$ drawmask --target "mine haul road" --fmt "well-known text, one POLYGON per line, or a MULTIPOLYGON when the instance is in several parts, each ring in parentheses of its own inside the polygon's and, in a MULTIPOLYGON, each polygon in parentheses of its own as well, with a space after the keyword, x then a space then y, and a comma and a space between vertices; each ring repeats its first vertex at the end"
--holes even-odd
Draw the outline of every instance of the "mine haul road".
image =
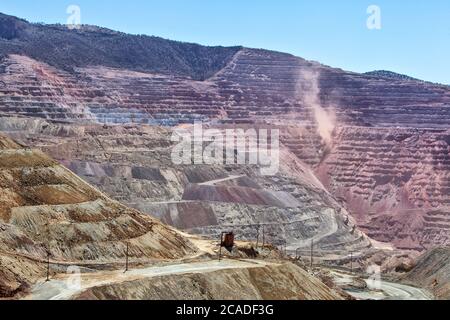
POLYGON ((205 273, 229 269, 258 268, 276 264, 262 261, 238 260, 223 260, 221 261, 215 260, 213 261, 185 263, 161 266, 155 266, 139 269, 132 269, 126 272, 124 270, 112 271, 103 271, 81 274, 81 281, 77 281, 76 275, 70 274, 60 274, 50 281, 46 282, 44 279, 32 287, 31 293, 23 298, 25 300, 68 300, 90 288, 148 278, 180 274, 205 273))
POLYGON ((364 300, 433 300, 434 298, 432 294, 428 290, 407 285, 378 279, 378 285, 376 282, 374 287, 373 281, 377 279, 366 279, 363 277, 358 277, 352 274, 338 270, 332 270, 331 274, 337 284, 346 285, 353 283, 354 279, 359 278, 365 281, 367 285, 367 288, 363 290, 344 290, 357 299, 364 300))
POLYGON ((381 280, 378 293, 374 291, 356 292, 354 291, 348 292, 356 298, 363 300, 432 300, 433 298, 432 294, 427 291, 423 289, 397 283, 382 281, 381 280))

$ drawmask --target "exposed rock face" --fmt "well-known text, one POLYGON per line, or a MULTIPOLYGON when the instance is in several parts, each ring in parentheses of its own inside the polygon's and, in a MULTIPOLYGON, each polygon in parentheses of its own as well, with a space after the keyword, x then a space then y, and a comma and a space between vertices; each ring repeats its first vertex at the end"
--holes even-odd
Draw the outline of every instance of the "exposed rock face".
POLYGON ((316 113, 318 106, 333 114, 336 124, 377 127, 416 127, 447 128, 449 124, 450 88, 421 82, 394 80, 348 73, 314 64, 290 55, 259 50, 241 49, 224 69, 206 81, 198 81, 172 76, 141 73, 102 67, 80 68, 71 73, 59 70, 24 56, 13 55, 3 60, 4 73, 0 75, 0 80, 8 87, 2 89, 2 112, 60 120, 92 118, 99 122, 118 123, 140 123, 173 124, 204 120, 220 119, 224 122, 253 123, 258 120, 273 123, 291 124, 295 127, 313 130, 324 121, 323 117, 318 117, 316 113))
POLYGON ((442 299, 450 299, 450 248, 446 247, 432 249, 418 259, 415 266, 404 278, 404 280, 429 289, 434 293, 437 298, 442 299))
POLYGON ((73 171, 117 200, 160 219, 164 222, 186 231, 216 239, 222 231, 233 230, 239 239, 254 241, 258 240, 277 245, 286 245, 288 250, 294 251, 298 249, 309 251, 312 239, 317 252, 346 254, 348 250, 363 251, 372 245, 367 237, 357 229, 349 214, 324 188, 310 169, 285 148, 281 151, 284 160, 278 174, 274 176, 263 176, 255 165, 175 165, 170 158, 173 144, 170 140, 172 129, 141 125, 117 126, 89 125, 61 125, 38 121, 8 119, 0 122, 0 126, 15 138, 42 148, 73 171))
MULTIPOLYGON (((341 198, 360 226, 376 239, 392 242, 402 249, 421 249, 449 242, 449 167, 450 88, 386 72, 358 74, 335 69, 282 53, 242 48, 214 49, 213 67, 203 63, 196 69, 195 59, 203 60, 212 52, 187 47, 179 53, 186 68, 161 66, 153 62, 141 70, 127 61, 102 58, 87 65, 82 61, 64 61, 64 65, 54 64, 46 57, 31 54, 24 48, 14 52, 6 51, 0 69, 0 112, 5 116, 15 115, 81 124, 90 121, 98 123, 176 125, 200 120, 217 125, 245 124, 249 126, 269 125, 280 127, 283 145, 300 160, 313 168, 322 182, 334 196, 341 198)), ((187 190, 183 199, 184 188, 189 179, 177 178, 167 183, 151 168, 156 164, 145 150, 159 143, 140 137, 146 133, 144 128, 138 138, 126 136, 119 139, 108 139, 116 149, 113 153, 74 155, 79 151, 70 146, 69 151, 53 148, 52 154, 83 175, 97 181, 102 190, 119 200, 145 207, 147 203, 138 199, 147 199, 151 202, 173 200, 205 201, 204 194, 228 204, 275 205, 264 190, 249 190, 247 184, 222 187, 194 186, 195 193, 187 190), (145 155, 139 161, 131 160, 127 152, 134 150, 145 155), (120 184, 111 180, 111 175, 135 180, 120 184), (130 199, 130 194, 137 194, 136 199, 130 199), (234 193, 247 200, 234 198, 234 193), (259 202, 246 201, 257 197, 259 202), (159 189, 153 187, 167 185, 159 189)), ((71 33, 61 27, 47 27, 52 28, 51 36, 91 40, 94 34, 106 36, 108 47, 110 38, 119 36, 111 31, 92 29, 71 33)), ((78 149, 102 150, 111 148, 102 137, 97 142, 94 134, 88 133, 93 136, 78 149)), ((58 136, 81 134, 86 129, 81 126, 60 126, 58 136)), ((157 40, 151 48, 159 48, 170 57, 175 44, 157 40)), ((187 208, 172 204, 160 210, 163 215, 187 208)), ((199 222, 206 223, 214 222, 209 209, 205 209, 199 222)), ((50 133, 47 128, 38 125, 33 132, 40 141, 40 133, 50 133)), ((14 28, 22 43, 35 43, 14 28)), ((14 120, 10 121, 5 130, 14 129, 14 120)), ((42 146, 51 146, 52 142, 41 142, 42 146)), ((33 143, 33 138, 27 136, 26 143, 33 143)), ((225 178, 222 172, 216 179, 225 178)), ((35 30, 41 33, 50 29, 35 30)))
POLYGON ((399 248, 423 250, 434 245, 450 243, 450 216, 450 146, 447 141, 450 136, 450 131, 443 129, 430 129, 344 128, 336 131, 336 140, 338 141, 316 171, 331 192, 345 201, 349 209, 357 219, 358 223, 371 237, 386 242, 392 242, 399 248))
POLYGON ((318 279, 312 276, 302 269, 292 264, 285 264, 280 266, 269 266, 262 268, 255 268, 228 270, 197 274, 173 275, 95 287, 80 294, 76 299, 91 300, 209 300, 344 300, 343 296, 328 287, 318 279))
POLYGON ((126 243, 129 243, 129 256, 135 259, 168 259, 181 258, 196 251, 191 243, 176 232, 150 217, 128 208, 110 199, 39 150, 27 149, 0 135, 0 266, 0 295, 10 296, 25 288, 30 283, 43 276, 42 271, 48 254, 56 263, 111 263, 123 261, 126 253, 126 243))

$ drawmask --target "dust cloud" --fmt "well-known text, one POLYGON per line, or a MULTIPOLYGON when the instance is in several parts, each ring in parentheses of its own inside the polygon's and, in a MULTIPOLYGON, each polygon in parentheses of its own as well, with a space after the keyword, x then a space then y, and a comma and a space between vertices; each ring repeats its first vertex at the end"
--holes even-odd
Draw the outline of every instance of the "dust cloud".
POLYGON ((320 102, 319 71, 307 70, 303 70, 299 72, 297 83, 297 99, 301 100, 304 106, 311 109, 317 125, 317 131, 327 145, 330 145, 332 141, 332 134, 336 126, 336 119, 334 111, 331 107, 327 110, 323 108, 320 102))

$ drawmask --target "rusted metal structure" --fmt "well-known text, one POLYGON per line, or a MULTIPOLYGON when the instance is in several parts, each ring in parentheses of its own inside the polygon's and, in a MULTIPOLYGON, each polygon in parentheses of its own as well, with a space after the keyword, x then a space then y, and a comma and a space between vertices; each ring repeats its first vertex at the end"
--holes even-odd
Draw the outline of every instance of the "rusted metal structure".
POLYGON ((231 253, 234 246, 235 236, 233 232, 222 232, 220 236, 220 241, 219 256, 219 260, 221 260, 222 247, 226 248, 231 253))
POLYGON ((224 247, 228 250, 231 251, 234 246, 234 243, 235 237, 233 232, 229 232, 227 233, 223 233, 221 243, 222 247, 224 247))

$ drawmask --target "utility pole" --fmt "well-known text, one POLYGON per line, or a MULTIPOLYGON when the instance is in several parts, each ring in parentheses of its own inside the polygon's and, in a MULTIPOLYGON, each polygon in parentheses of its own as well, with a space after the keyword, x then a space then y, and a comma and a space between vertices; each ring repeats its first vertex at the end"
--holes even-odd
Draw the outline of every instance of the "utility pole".
POLYGON ((350 266, 351 274, 353 274, 353 252, 351 252, 350 255, 350 266))
POLYGON ((313 253, 314 241, 312 238, 311 243, 310 258, 310 267, 312 270, 313 266, 313 253))
POLYGON ((281 251, 280 249, 282 256, 283 254, 286 259, 287 255, 287 241, 285 240, 283 240, 279 243, 281 243, 280 247, 281 251))
POLYGON ((222 231, 220 235, 219 248, 219 261, 221 261, 221 255, 223 240, 223 233, 222 231))
POLYGON ((257 233, 256 246, 256 250, 258 249, 259 243, 259 237, 260 225, 258 225, 257 228, 257 233))
POLYGON ((263 244, 262 245, 264 250, 265 244, 265 227, 263 224, 262 228, 263 226, 263 235, 262 233, 263 240, 263 244))
POLYGON ((46 282, 50 281, 50 234, 49 225, 49 221, 48 221, 45 223, 47 235, 47 249, 46 247, 47 255, 47 273, 46 282))
POLYGON ((49 282, 50 280, 50 253, 48 250, 47 255, 47 273, 46 282, 49 282))
POLYGON ((124 273, 126 273, 129 269, 129 245, 127 241, 126 246, 126 267, 124 273))

